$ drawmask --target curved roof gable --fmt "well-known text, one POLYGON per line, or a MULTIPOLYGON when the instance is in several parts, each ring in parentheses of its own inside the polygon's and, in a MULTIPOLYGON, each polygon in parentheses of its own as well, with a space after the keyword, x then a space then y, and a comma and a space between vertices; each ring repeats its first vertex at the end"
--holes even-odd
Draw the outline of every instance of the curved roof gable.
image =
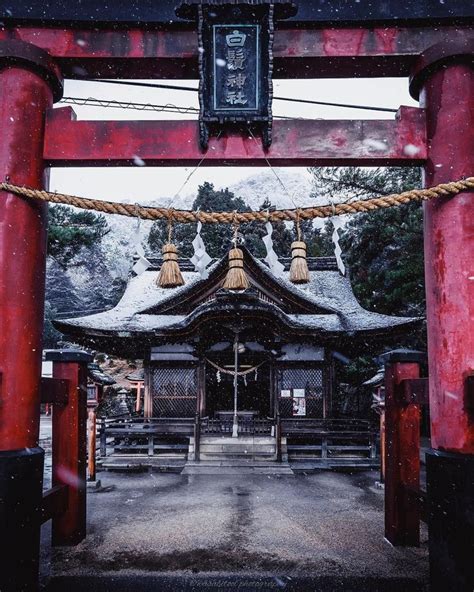
POLYGON ((286 270, 281 278, 275 277, 266 265, 245 250, 245 268, 252 284, 252 291, 222 294, 221 285, 227 270, 227 256, 210 266, 208 279, 203 280, 198 273, 190 270, 190 264, 182 264, 182 271, 186 284, 172 290, 160 288, 157 284, 158 267, 154 265, 139 276, 131 278, 119 303, 111 310, 88 316, 55 321, 55 326, 61 331, 83 341, 91 340, 105 351, 112 348, 123 349, 140 335, 143 348, 146 339, 152 340, 162 336, 176 336, 235 308, 250 315, 255 311, 269 315, 288 330, 300 334, 319 335, 334 339, 344 335, 349 336, 380 335, 400 331, 421 319, 387 316, 363 309, 354 295, 349 279, 341 275, 333 258, 309 259, 309 283, 296 286, 289 281, 289 261, 286 261, 286 270))
MULTIPOLYGON (((257 289, 263 298, 281 308, 285 313, 316 314, 337 313, 338 309, 329 299, 317 294, 294 285, 288 279, 289 274, 285 273, 283 278, 277 278, 264 263, 255 258, 247 249, 243 248, 244 256, 244 267, 252 287, 257 289)), ((222 286, 228 267, 227 255, 213 265, 209 271, 209 277, 203 281, 197 273, 195 280, 176 290, 167 290, 167 295, 150 307, 140 311, 146 314, 189 314, 198 306, 213 296, 222 286)))

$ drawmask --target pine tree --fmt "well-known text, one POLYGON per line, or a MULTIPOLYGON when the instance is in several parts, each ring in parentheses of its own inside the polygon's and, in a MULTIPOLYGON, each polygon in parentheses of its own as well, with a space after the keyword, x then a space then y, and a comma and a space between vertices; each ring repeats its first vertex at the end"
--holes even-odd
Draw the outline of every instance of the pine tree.
POLYGON ((101 240, 110 230, 104 216, 90 211, 77 211, 70 207, 58 205, 50 205, 48 221, 48 255, 54 259, 61 267, 65 268, 72 263, 82 247, 90 247, 101 240))
MULTIPOLYGON (((341 245, 354 291, 363 308, 390 315, 413 316, 424 316, 425 310, 423 250, 422 209, 421 204, 411 203, 407 205, 347 217, 347 223, 341 234, 341 245)), ((312 170, 315 194, 322 194, 335 203, 342 200, 363 199, 399 192, 421 186, 421 177, 419 169, 393 168, 386 169, 322 168, 312 170)), ((394 347, 393 341, 373 347, 368 340, 367 348, 354 357, 349 365, 337 364, 336 372, 339 380, 357 387, 377 370, 373 356, 394 347)), ((399 341, 399 346, 426 349, 425 327, 420 327, 399 341)), ((326 226, 326 236, 333 232, 329 220, 326 226)))
MULTIPOLYGON (((347 223, 342 233, 341 243, 344 258, 348 266, 354 291, 362 305, 367 309, 390 315, 423 316, 425 311, 422 211, 421 204, 412 202, 406 205, 348 217, 347 223)), ((316 191, 325 186, 325 194, 332 200, 355 198, 360 199, 401 192, 421 185, 420 169, 394 167, 387 169, 326 168, 312 170, 316 191)))
MULTIPOLYGON (((235 196, 229 189, 216 190, 212 183, 206 182, 198 188, 198 194, 192 205, 192 210, 209 211, 228 211, 247 212, 251 210, 240 197, 235 196)), ((204 224, 201 232, 208 254, 214 258, 219 258, 225 255, 231 244, 232 234, 232 226, 228 224, 204 224)), ((261 238, 267 234, 264 223, 252 222, 240 225, 239 232, 245 245, 253 255, 260 258, 266 255, 265 248, 261 238)), ((307 244, 308 250, 308 256, 330 255, 332 253, 324 234, 314 228, 311 221, 301 221, 301 227, 302 235, 307 244)), ((279 257, 289 257, 291 253, 291 244, 296 238, 296 231, 290 224, 281 221, 272 222, 274 249, 279 257)), ((180 257, 187 258, 193 255, 192 241, 195 235, 196 227, 192 224, 176 224, 173 228, 172 241, 178 248, 180 257)), ((150 250, 156 255, 160 254, 161 248, 168 238, 168 226, 166 221, 160 220, 153 224, 148 241, 150 250)), ((275 206, 266 198, 260 206, 260 211, 271 211, 275 206)))
MULTIPOLYGON (((290 252, 291 243, 293 239, 291 231, 283 221, 272 222, 273 231, 272 234, 273 245, 275 253, 280 257, 288 256, 290 252)), ((264 223, 257 224, 254 232, 258 240, 252 253, 258 257, 265 257, 266 252, 262 239, 267 233, 264 223)), ((275 206, 266 198, 260 207, 260 210, 270 212, 275 206)))
MULTIPOLYGON (((206 182, 198 188, 198 194, 192 205, 192 209, 209 212, 214 211, 228 211, 247 212, 251 210, 241 198, 235 196, 229 189, 216 190, 212 183, 206 182)), ((233 234, 233 230, 231 224, 204 224, 201 234, 206 246, 207 251, 212 258, 219 258, 224 256, 230 247, 233 234)), ((196 226, 192 224, 176 224, 173 228, 173 242, 178 248, 180 257, 191 257, 193 253, 192 243, 196 230, 196 226)), ((239 233, 243 239, 246 247, 257 256, 264 256, 264 246, 261 242, 261 225, 257 223, 247 223, 240 226, 239 233)), ((168 233, 167 222, 161 220, 154 223, 150 232, 148 243, 153 254, 159 254, 163 245, 167 241, 168 233)))

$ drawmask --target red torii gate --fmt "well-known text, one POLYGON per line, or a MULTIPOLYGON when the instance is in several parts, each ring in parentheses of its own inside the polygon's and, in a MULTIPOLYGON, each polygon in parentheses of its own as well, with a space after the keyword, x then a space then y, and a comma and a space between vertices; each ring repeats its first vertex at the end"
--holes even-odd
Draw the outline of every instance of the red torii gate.
MULTIPOLYGON (((405 20, 403 25, 363 23, 343 26, 307 19, 302 29, 289 22, 275 34, 275 77, 293 78, 411 76, 411 95, 420 99, 420 109, 401 107, 395 121, 275 121, 273 146, 266 153, 252 140, 238 134, 211 139, 205 164, 260 165, 267 159, 279 166, 383 165, 424 166, 426 187, 474 174, 474 96, 473 41, 466 28, 448 21, 435 29, 405 20), (378 139, 386 147, 375 150, 364 139, 378 139)), ((196 122, 180 121, 75 121, 70 108, 52 111, 52 104, 62 97, 62 77, 197 78, 197 47, 195 31, 172 27, 146 28, 136 25, 123 29, 104 23, 93 30, 79 20, 64 28, 8 19, 0 34, 0 179, 40 189, 47 186, 47 168, 55 166, 129 166, 137 153, 149 165, 185 166, 201 160, 196 122)), ((474 404, 467 380, 474 370, 474 205, 472 192, 464 192, 453 198, 434 200, 425 204, 425 246, 432 442, 434 450, 428 460, 432 581, 435 590, 466 589, 472 584, 471 555, 474 548, 474 527, 468 514, 473 510, 474 469, 474 404), (450 504, 446 502, 445 480, 449 485, 450 504)), ((18 458, 17 489, 38 486, 38 467, 42 466, 42 452, 38 448, 40 375, 46 247, 46 206, 3 193, 0 204, 0 464, 18 458)), ((0 520, 19 500, 12 499, 0 509, 0 520)), ((413 378, 417 374, 410 369, 398 378, 413 378)), ((30 500, 33 515, 38 498, 30 500)), ((7 477, 0 467, 0 476, 6 482, 7 477)), ((364 20, 356 14, 352 21, 364 20)))

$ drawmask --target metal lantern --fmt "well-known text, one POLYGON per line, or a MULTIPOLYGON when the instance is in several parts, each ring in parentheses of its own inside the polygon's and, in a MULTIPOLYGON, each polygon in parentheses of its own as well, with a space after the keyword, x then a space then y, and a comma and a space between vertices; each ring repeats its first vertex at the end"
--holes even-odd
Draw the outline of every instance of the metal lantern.
POLYGON ((229 0, 185 0, 177 10, 177 15, 183 18, 196 20, 198 29, 199 57, 200 144, 203 149, 207 148, 210 134, 217 134, 225 127, 233 126, 245 130, 259 129, 264 147, 269 148, 272 140, 272 105, 273 37, 275 20, 293 16, 298 10, 293 2, 274 0, 251 0, 244 2, 229 0))

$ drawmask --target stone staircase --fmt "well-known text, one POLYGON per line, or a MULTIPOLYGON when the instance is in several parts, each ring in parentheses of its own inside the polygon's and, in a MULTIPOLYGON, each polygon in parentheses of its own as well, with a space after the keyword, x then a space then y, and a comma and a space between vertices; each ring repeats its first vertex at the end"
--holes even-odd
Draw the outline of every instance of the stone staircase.
POLYGON ((282 462, 277 462, 276 438, 269 436, 241 436, 234 438, 227 436, 202 436, 200 440, 199 458, 197 460, 196 455, 194 438, 190 438, 190 442, 188 454, 188 461, 185 466, 182 474, 226 474, 245 473, 294 475, 288 463, 288 458, 286 448, 286 439, 282 439, 282 462))

